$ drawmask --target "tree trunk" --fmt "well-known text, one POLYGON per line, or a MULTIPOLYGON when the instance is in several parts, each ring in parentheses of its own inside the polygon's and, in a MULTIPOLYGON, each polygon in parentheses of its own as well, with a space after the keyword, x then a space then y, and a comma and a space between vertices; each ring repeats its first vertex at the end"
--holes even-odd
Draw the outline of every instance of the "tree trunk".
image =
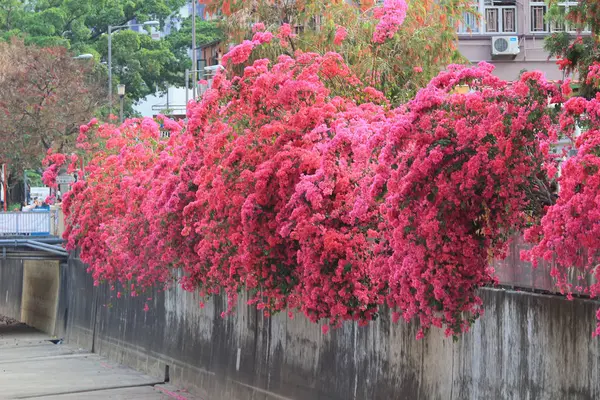
POLYGON ((24 196, 24 189, 23 184, 22 177, 14 174, 10 174, 8 182, 8 197, 9 201, 8 205, 9 207, 14 204, 21 204, 25 201, 24 196))

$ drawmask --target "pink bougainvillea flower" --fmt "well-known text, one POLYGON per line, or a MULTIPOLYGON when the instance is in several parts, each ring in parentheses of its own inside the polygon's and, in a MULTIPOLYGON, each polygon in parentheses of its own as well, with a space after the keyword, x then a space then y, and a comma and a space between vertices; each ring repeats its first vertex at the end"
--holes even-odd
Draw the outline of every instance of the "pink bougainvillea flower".
POLYGON ((290 24, 286 23, 281 26, 277 35, 277 37, 281 39, 281 40, 292 39, 296 37, 295 33, 293 33, 293 30, 290 24))
POLYGON ((233 47, 223 56, 222 61, 223 65, 227 65, 230 60, 233 65, 245 63, 249 58, 253 50, 257 43, 249 40, 245 40, 240 44, 233 47))
POLYGON ((594 61, 589 67, 586 80, 586 84, 591 85, 593 85, 597 87, 600 87, 600 62, 594 61))
POLYGON ((271 42, 273 38, 273 34, 270 32, 258 32, 256 33, 255 33, 252 40, 256 43, 258 44, 262 44, 269 43, 271 42))
POLYGON ((337 26, 334 39, 334 44, 339 46, 340 45, 341 45, 346 38, 348 34, 348 32, 346 28, 342 26, 337 26))
POLYGON ((252 32, 255 33, 260 32, 264 32, 266 28, 264 23, 260 22, 253 24, 252 28, 252 32))
POLYGON ((405 19, 407 11, 407 5, 405 0, 385 0, 381 9, 379 22, 376 27, 373 36, 373 42, 380 44, 393 37, 399 29, 405 19))

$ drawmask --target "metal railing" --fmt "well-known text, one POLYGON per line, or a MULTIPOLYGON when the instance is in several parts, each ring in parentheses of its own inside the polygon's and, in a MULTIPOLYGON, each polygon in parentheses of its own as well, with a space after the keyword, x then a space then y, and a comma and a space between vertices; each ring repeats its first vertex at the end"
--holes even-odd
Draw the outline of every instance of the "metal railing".
MULTIPOLYGON (((531 245, 524 242, 523 238, 519 236, 514 238, 510 246, 508 258, 501 260, 495 260, 491 263, 495 270, 495 274, 499 281, 500 285, 521 289, 525 289, 553 293, 559 293, 560 291, 555 284, 555 279, 551 276, 551 271, 554 267, 553 263, 540 260, 537 268, 534 268, 531 263, 521 260, 520 255, 521 251, 531 248, 531 245)), ((587 296, 576 288, 580 286, 584 288, 595 282, 594 278, 591 273, 581 271, 574 268, 569 270, 567 280, 572 286, 572 293, 587 296)))
POLYGON ((161 104, 156 104, 152 106, 152 110, 162 114, 169 115, 186 115, 187 109, 187 104, 181 105, 183 104, 170 104, 165 103, 161 104))
MULTIPOLYGON (((554 293, 558 293, 559 289, 555 286, 555 282, 551 274, 552 264, 541 260, 537 268, 533 268, 531 263, 520 260, 521 251, 530 248, 529 244, 525 243, 522 237, 518 236, 511 243, 508 257, 503 260, 493 260, 492 264, 500 285, 517 289, 533 290, 554 293)), ((39 236, 52 235, 60 237, 64 229, 64 218, 61 209, 54 209, 50 211, 42 210, 26 212, 0 212, 0 236, 20 235, 39 236)), ((568 280, 573 286, 573 292, 578 294, 577 286, 588 286, 595 281, 591 274, 572 269, 568 280)))
POLYGON ((8 236, 9 235, 28 235, 33 236, 50 235, 52 230, 51 228, 53 216, 49 210, 34 210, 27 212, 0 212, 0 235, 8 236))

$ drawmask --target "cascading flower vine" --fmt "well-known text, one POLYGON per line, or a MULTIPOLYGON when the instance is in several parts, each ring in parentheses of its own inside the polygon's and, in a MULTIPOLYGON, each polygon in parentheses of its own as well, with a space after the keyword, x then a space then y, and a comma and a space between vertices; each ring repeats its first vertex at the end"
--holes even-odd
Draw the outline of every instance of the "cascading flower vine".
POLYGON ((314 322, 327 318, 335 327, 345 320, 356 320, 363 325, 376 318, 380 307, 385 301, 385 294, 388 283, 386 271, 380 269, 381 259, 387 249, 383 234, 384 224, 378 209, 379 204, 369 197, 369 190, 376 171, 377 155, 385 138, 388 116, 383 107, 369 103, 358 106, 348 105, 328 127, 321 127, 331 139, 318 146, 320 164, 313 174, 302 176, 279 219, 278 234, 297 243, 298 296, 302 300, 300 308, 314 322))
MULTIPOLYGON (((132 119, 120 126, 92 124, 81 126, 77 155, 70 158, 49 152, 45 180, 51 183, 60 167, 70 161, 71 172, 84 160, 86 165, 63 203, 69 224, 65 236, 69 250, 78 248, 96 282, 118 283, 133 295, 153 286, 169 286, 176 277, 184 289, 209 296, 225 292, 231 312, 241 291, 250 292, 249 302, 268 315, 285 310, 299 310, 312 321, 334 326, 350 320, 365 324, 377 318, 387 305, 398 319, 418 321, 421 335, 432 326, 444 328, 448 336, 466 331, 483 310, 477 288, 495 282, 489 259, 505 257, 511 235, 541 222, 527 234, 536 244, 529 257, 559 257, 559 271, 575 264, 590 269, 600 248, 596 241, 598 177, 599 100, 570 99, 559 112, 547 104, 562 102, 565 91, 546 81, 540 73, 528 72, 512 85, 493 76, 493 66, 483 63, 476 67, 451 66, 431 81, 412 101, 393 109, 382 93, 364 84, 352 73, 339 54, 296 53, 279 57, 277 61, 257 60, 236 76, 232 66, 247 61, 254 48, 274 39, 258 25, 254 39, 240 44, 224 57, 232 63, 214 77, 213 84, 198 103, 191 102, 186 123, 165 119, 132 119), (584 121, 590 130, 578 139, 579 154, 563 166, 559 193, 552 189, 558 164, 548 147, 563 133, 584 121), (342 95, 332 95, 331 85, 345 88, 342 95), (159 137, 160 128, 171 131, 169 139, 159 137), (581 246, 587 247, 591 258, 582 259, 581 246), (468 84, 469 93, 454 90, 468 84)), ((383 7, 397 16, 380 18, 389 28, 401 24, 402 8, 390 1, 383 7)), ((288 40, 291 33, 284 26, 279 40, 288 40)), ((594 285, 588 293, 599 294, 594 285)))
MULTIPOLYGON (((556 281, 558 288, 569 297, 574 293, 587 294, 594 298, 600 294, 600 201, 600 94, 596 98, 589 100, 578 97, 571 98, 564 105, 564 111, 561 117, 561 127, 573 141, 576 155, 568 159, 563 163, 558 181, 560 192, 555 204, 549 207, 540 224, 531 228, 525 232, 525 239, 535 244, 533 248, 522 253, 522 258, 536 265, 540 259, 548 261, 552 264, 551 274, 556 281), (578 137, 573 136, 577 126, 584 128, 584 132, 578 137)), ((593 335, 600 335, 600 309, 597 315, 599 323, 593 335)))
POLYGON ((437 77, 407 105, 407 110, 390 131, 379 164, 385 166, 380 173, 386 186, 384 211, 391 228, 389 238, 392 255, 388 260, 390 275, 389 305, 400 310, 405 321, 417 316, 423 328, 431 326, 446 327, 446 334, 457 334, 467 329, 482 311, 481 300, 476 293, 477 288, 495 282, 489 260, 495 257, 503 258, 511 234, 524 228, 531 215, 540 208, 539 200, 535 195, 527 196, 527 191, 539 178, 541 165, 554 162, 539 149, 539 141, 547 139, 551 126, 555 121, 547 111, 548 98, 558 96, 558 89, 544 80, 540 74, 526 74, 511 86, 492 75, 493 66, 483 63, 477 68, 451 66, 437 77), (455 85, 468 84, 472 91, 466 94, 452 93, 455 85))

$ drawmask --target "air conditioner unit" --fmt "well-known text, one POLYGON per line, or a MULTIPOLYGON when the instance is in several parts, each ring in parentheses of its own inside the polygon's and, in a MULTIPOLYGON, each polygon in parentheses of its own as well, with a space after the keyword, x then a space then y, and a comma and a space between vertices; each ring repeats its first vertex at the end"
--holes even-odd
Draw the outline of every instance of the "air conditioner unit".
POLYGON ((519 54, 520 50, 519 45, 519 41, 517 36, 496 36, 491 38, 492 44, 492 55, 515 55, 519 54))

